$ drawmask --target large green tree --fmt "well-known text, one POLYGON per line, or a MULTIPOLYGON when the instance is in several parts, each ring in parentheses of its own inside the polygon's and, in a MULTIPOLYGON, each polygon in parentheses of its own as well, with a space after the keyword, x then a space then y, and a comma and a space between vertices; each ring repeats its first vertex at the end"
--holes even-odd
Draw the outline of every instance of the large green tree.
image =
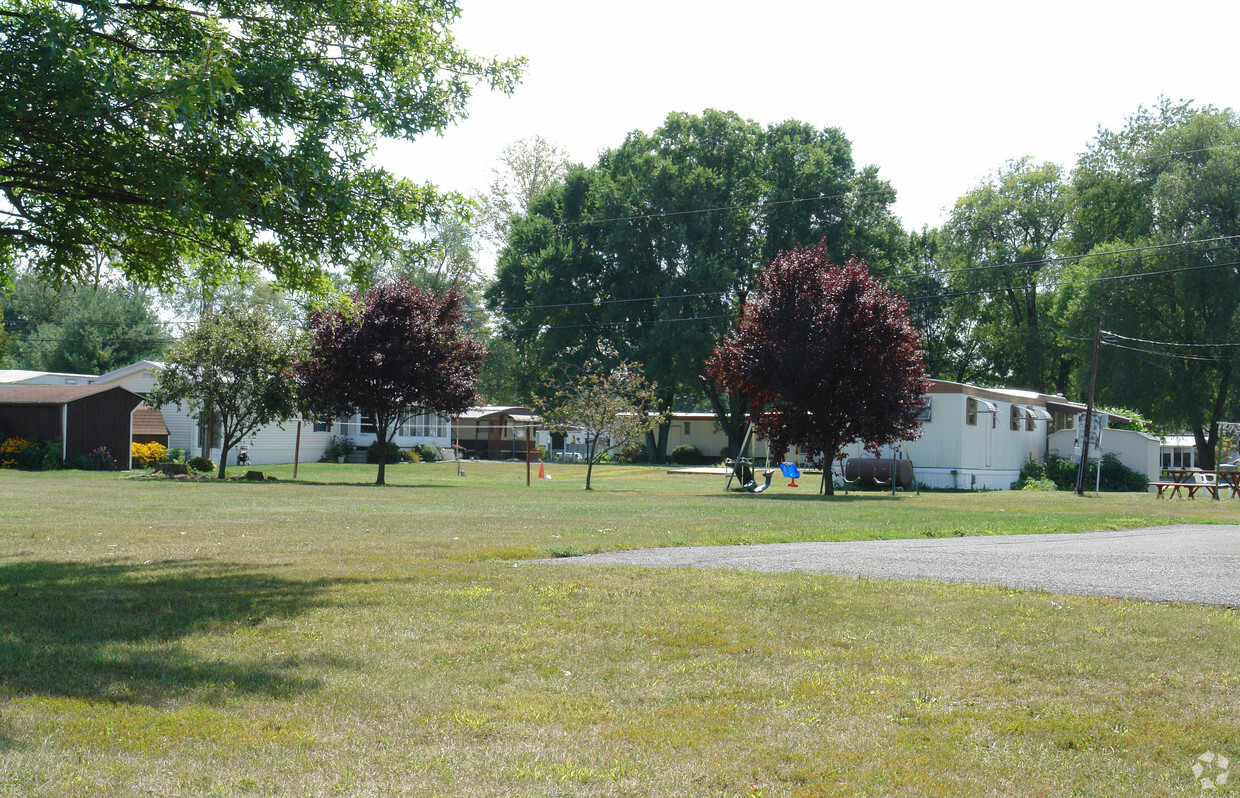
POLYGON ((1071 205, 1070 189, 1060 167, 1052 163, 1038 164, 1028 157, 1012 161, 957 201, 943 230, 943 253, 950 270, 947 284, 956 296, 952 304, 974 321, 977 342, 987 366, 984 378, 1033 390, 1066 390, 1069 372, 1060 353, 1063 348, 1052 318, 1052 296, 1044 287, 1057 278, 1059 257, 1067 236, 1071 205))
MULTIPOLYGON (((856 252, 882 268, 889 264, 888 246, 903 234, 889 209, 895 193, 870 167, 856 168, 848 141, 840 130, 790 121, 764 128, 733 113, 709 110, 699 116, 674 112, 654 133, 633 132, 620 147, 604 152, 595 166, 571 168, 563 180, 534 198, 526 215, 515 219, 487 301, 504 316, 503 335, 515 344, 532 374, 525 382, 532 387, 543 380, 535 374, 560 374, 566 381, 584 373, 605 373, 624 359, 642 362, 647 376, 658 385, 660 409, 670 409, 679 397, 704 394, 736 446, 743 434, 746 408, 743 399, 700 377, 705 359, 752 286, 757 269, 782 249, 819 242, 840 261, 856 252)), ((666 453, 667 427, 663 425, 647 446, 656 459, 666 453)))
POLYGON ((99 375, 144 359, 158 359, 169 342, 169 327, 158 318, 153 297, 139 286, 103 284, 56 290, 27 275, 22 275, 5 291, 0 292, 0 304, 4 309, 4 326, 9 331, 10 347, 8 361, 13 368, 99 375))
POLYGON ((5 0, 0 17, 0 281, 23 262, 52 283, 87 280, 93 258, 103 252, 128 278, 165 287, 180 280, 190 268, 210 276, 247 266, 264 267, 286 285, 313 283, 323 262, 345 263, 390 245, 405 229, 434 215, 444 200, 433 187, 397 179, 369 162, 377 137, 409 138, 441 130, 464 114, 466 101, 478 83, 509 91, 517 77, 519 64, 473 58, 459 47, 448 29, 459 13, 456 0, 151 0, 147 3, 106 0, 5 0))
POLYGON ((1231 111, 1163 100, 1155 108, 1139 110, 1120 131, 1102 131, 1082 158, 1073 176, 1079 203, 1073 221, 1072 245, 1085 256, 1066 276, 1065 312, 1078 338, 1091 338, 1100 318, 1107 333, 1099 360, 1098 389, 1100 401, 1137 408, 1162 426, 1192 430, 1204 466, 1211 467, 1218 438, 1217 423, 1235 412, 1240 333, 1240 116, 1231 111))

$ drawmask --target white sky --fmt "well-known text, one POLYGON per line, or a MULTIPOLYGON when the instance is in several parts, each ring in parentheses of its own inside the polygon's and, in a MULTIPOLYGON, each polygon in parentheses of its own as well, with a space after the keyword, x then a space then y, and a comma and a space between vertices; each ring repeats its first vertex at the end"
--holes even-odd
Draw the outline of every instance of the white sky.
POLYGON ((567 148, 573 160, 593 165, 600 150, 618 146, 630 130, 654 130, 671 111, 732 110, 764 125, 792 118, 820 127, 838 126, 852 142, 857 165, 874 164, 899 193, 895 210, 908 227, 939 224, 956 199, 1009 159, 1026 155, 1071 167, 1101 126, 1117 130, 1140 105, 1154 105, 1160 96, 1238 108, 1240 5, 1233 0, 1163 2, 1090 0, 893 2, 635 0, 611 4, 586 0, 460 0, 463 15, 453 31, 473 54, 528 57, 526 77, 511 98, 479 89, 470 105, 470 118, 447 130, 443 137, 382 146, 379 161, 393 172, 467 193, 486 187, 494 160, 508 142, 538 134, 567 148))

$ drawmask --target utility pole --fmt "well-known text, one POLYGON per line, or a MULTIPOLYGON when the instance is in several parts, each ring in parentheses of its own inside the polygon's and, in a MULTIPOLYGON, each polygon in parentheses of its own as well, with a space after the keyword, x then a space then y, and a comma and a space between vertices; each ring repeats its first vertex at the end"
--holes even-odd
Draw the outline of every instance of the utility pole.
MULTIPOLYGON (((1094 408, 1095 391, 1101 330, 1101 318, 1099 318, 1093 346, 1091 373, 1085 421, 1084 438, 1082 442, 1082 459, 1078 473, 1077 486, 1077 495, 1084 496, 1084 480, 1089 460, 1089 454, 1094 408)), ((1101 468, 1101 459, 1098 467, 1101 468)))

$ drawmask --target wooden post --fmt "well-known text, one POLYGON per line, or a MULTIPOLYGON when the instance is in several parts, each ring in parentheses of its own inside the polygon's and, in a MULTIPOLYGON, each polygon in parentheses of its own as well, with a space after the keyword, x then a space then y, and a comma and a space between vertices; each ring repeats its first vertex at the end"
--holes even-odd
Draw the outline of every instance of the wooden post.
POLYGON ((531 444, 533 432, 533 426, 527 423, 526 436, 526 459, 527 471, 526 475, 527 479, 527 487, 531 487, 531 444))
MULTIPOLYGON (((1101 318, 1099 318, 1094 342, 1089 391, 1087 402, 1084 436, 1082 443, 1082 457, 1077 485, 1077 494, 1083 497, 1085 489, 1084 480, 1089 460, 1090 438, 1092 431, 1093 412, 1101 329, 1101 318)), ((1101 458, 1098 466, 1100 478, 1101 458)))
POLYGON ((299 454, 302 421, 299 419, 297 423, 295 442, 295 446, 293 475, 293 479, 296 479, 298 474, 299 454))

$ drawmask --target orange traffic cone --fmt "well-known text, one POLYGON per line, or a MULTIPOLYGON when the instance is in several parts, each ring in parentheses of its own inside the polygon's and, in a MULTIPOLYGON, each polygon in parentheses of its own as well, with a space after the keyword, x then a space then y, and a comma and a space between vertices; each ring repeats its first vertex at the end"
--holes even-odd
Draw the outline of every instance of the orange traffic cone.
POLYGON ((788 484, 788 487, 790 487, 794 488, 799 487, 794 477, 788 484))
POLYGON ((546 479, 545 464, 540 461, 540 467, 538 477, 540 479, 546 479))

